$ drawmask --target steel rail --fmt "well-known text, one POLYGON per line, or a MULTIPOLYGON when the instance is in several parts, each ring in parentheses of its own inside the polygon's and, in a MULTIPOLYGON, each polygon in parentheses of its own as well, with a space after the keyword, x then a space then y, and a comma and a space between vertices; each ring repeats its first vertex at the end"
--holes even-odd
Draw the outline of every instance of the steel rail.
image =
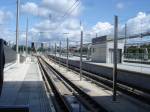
POLYGON ((50 86, 52 91, 53 91, 55 98, 52 99, 56 99, 54 101, 54 105, 57 112, 72 112, 72 110, 68 103, 66 101, 63 96, 62 97, 54 83, 53 82, 48 74, 46 69, 43 64, 38 57, 38 62, 41 68, 41 70, 42 70, 44 74, 42 74, 45 80, 47 80, 47 87, 50 86))
MULTIPOLYGON (((120 92, 133 97, 134 98, 147 104, 150 105, 150 97, 149 92, 148 94, 146 89, 145 92, 143 88, 142 90, 130 85, 131 84, 125 84, 122 82, 118 81, 117 86, 117 90, 120 92)), ((108 78, 103 75, 100 76, 94 73, 92 73, 86 70, 83 70, 83 76, 88 79, 91 80, 98 85, 99 85, 110 90, 112 90, 112 79, 108 78)), ((80 72, 78 71, 80 71, 78 67, 74 66, 69 64, 69 69, 78 73, 80 72)), ((66 67, 66 64, 62 62, 61 61, 61 65, 65 67, 66 67)), ((50 59, 56 63, 59 63, 56 60, 52 59, 50 59)), ((51 58, 49 57, 48 57, 49 59, 51 58)))
POLYGON ((107 110, 93 99, 92 96, 91 96, 86 93, 79 87, 73 83, 58 71, 43 59, 47 65, 48 67, 49 65, 49 69, 56 74, 58 74, 67 84, 71 86, 74 91, 75 91, 74 94, 78 99, 86 108, 90 110, 90 112, 109 112, 107 110))

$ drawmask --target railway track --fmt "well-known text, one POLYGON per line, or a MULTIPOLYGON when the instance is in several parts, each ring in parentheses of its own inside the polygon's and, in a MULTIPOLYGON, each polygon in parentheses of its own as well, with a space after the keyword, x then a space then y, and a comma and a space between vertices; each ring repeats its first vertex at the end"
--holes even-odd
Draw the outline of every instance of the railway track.
POLYGON ((108 111, 104 108, 98 103, 90 96, 86 93, 79 87, 77 86, 64 76, 50 65, 44 60, 43 59, 38 57, 39 63, 39 65, 41 69, 43 72, 43 76, 47 83, 47 87, 50 86, 51 86, 52 89, 55 97, 57 101, 57 103, 55 103, 55 105, 58 111, 63 110, 65 112, 73 112, 73 108, 71 107, 70 103, 67 102, 66 99, 65 97, 64 99, 65 93, 64 94, 60 93, 61 92, 57 89, 61 87, 58 85, 56 85, 56 81, 57 83, 59 79, 72 93, 72 95, 76 97, 76 98, 80 103, 81 104, 85 107, 86 111, 87 112, 106 112, 108 111), (50 77, 50 71, 51 73, 52 74, 53 74, 53 76, 51 75, 50 77), (59 104, 59 108, 58 106, 59 104))
POLYGON ((41 73, 42 71, 42 76, 44 80, 46 87, 49 93, 50 93, 51 89, 53 92, 55 97, 51 97, 53 98, 53 104, 54 102, 55 109, 57 112, 61 112, 61 110, 64 112, 71 112, 71 108, 67 105, 66 104, 65 100, 64 99, 59 92, 51 78, 48 72, 47 71, 46 65, 45 67, 39 58, 38 57, 38 62, 40 67, 41 73))
MULTIPOLYGON (((120 82, 117 83, 117 88, 118 92, 125 94, 134 98, 140 101, 141 101, 146 104, 150 105, 150 94, 146 92, 148 91, 145 90, 145 92, 143 88, 141 91, 141 89, 139 90, 138 88, 131 86, 128 84, 124 84, 120 82)), ((83 77, 84 77, 89 80, 90 80, 96 84, 103 87, 108 89, 111 90, 112 90, 112 87, 113 83, 112 79, 108 79, 108 78, 100 76, 96 74, 89 72, 85 70, 83 70, 83 77)), ((69 69, 75 72, 79 73, 80 71, 81 70, 77 67, 70 65, 69 64, 69 69)), ((57 60, 49 57, 48 58, 58 64, 60 63, 62 66, 66 67, 68 66, 64 63, 60 62, 57 62, 61 60, 57 60)))

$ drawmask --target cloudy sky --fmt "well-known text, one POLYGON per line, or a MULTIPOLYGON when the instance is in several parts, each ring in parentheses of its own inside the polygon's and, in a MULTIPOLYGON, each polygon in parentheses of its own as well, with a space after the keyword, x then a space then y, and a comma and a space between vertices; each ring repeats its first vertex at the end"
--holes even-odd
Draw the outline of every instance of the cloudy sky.
MULTIPOLYGON (((119 28, 120 34, 124 34, 124 25, 126 22, 127 26, 128 35, 133 34, 142 33, 140 32, 150 31, 150 12, 149 8, 150 4, 149 0, 20 0, 20 16, 19 27, 20 31, 19 40, 22 44, 25 40, 25 36, 26 24, 27 16, 29 19, 29 41, 38 41, 42 42, 49 41, 57 41, 64 40, 67 36, 73 41, 79 41, 80 37, 80 22, 81 20, 84 28, 84 41, 90 41, 96 34, 99 36, 113 33, 113 24, 114 15, 118 15, 119 19, 119 28), (69 33, 68 35, 64 35, 63 33, 69 33)), ((16 13, 16 0, 1 0, 0 7, 0 38, 4 38, 8 41, 15 41, 15 35, 16 13)))

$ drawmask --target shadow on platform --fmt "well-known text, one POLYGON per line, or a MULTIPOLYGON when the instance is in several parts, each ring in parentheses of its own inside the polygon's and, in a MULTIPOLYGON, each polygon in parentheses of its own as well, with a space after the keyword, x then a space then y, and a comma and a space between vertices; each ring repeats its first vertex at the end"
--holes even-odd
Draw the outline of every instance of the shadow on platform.
POLYGON ((14 106, 23 105, 28 106, 31 112, 49 112, 50 110, 48 98, 46 94, 45 88, 42 81, 10 81, 5 81, 4 84, 2 92, 2 96, 0 98, 0 106, 14 106))

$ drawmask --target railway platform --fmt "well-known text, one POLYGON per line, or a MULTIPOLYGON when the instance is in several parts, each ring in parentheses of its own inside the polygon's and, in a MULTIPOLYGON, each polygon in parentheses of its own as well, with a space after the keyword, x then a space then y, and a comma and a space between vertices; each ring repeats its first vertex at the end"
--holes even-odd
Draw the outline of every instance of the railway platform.
MULTIPOLYGON (((147 64, 146 64, 138 63, 140 64, 134 63, 122 62, 124 63, 119 63, 118 65, 118 69, 121 70, 123 70, 131 72, 135 72, 147 75, 150 75, 150 66, 147 64)), ((107 63, 93 62, 90 60, 86 60, 86 58, 84 57, 82 58, 83 62, 84 62, 94 65, 98 65, 99 66, 113 68, 113 64, 111 63, 107 63)), ((70 56, 69 59, 70 60, 76 61, 80 61, 80 57, 74 56, 70 56)), ((65 56, 61 56, 62 59, 66 59, 66 57, 65 56)), ((58 53, 56 56, 59 58, 59 57, 58 53)), ((53 54, 50 55, 55 56, 53 54)))
POLYGON ((51 102, 44 85, 42 77, 38 66, 37 61, 34 57, 32 61, 31 61, 20 64, 14 64, 8 67, 5 67, 4 74, 4 83, 1 97, 0 98, 0 106, 9 106, 7 107, 19 106, 24 105, 28 107, 30 112, 50 112, 52 111, 50 106, 51 104, 51 102))

